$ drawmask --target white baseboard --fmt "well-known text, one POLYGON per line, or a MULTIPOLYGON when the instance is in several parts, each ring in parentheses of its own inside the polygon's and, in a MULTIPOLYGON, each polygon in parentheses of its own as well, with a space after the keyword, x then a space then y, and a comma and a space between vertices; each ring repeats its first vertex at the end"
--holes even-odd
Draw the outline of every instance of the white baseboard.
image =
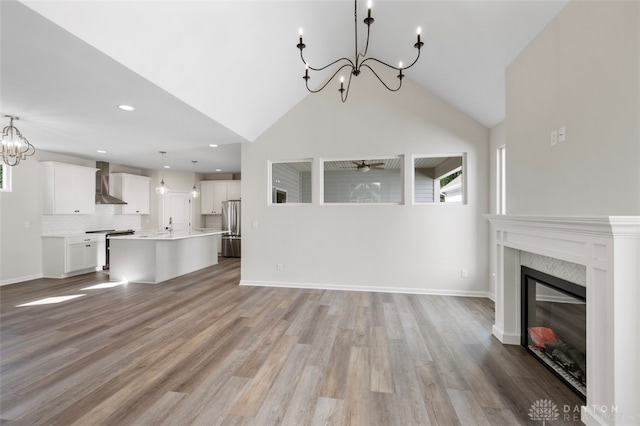
POLYGON ((352 285, 313 283, 285 282, 241 280, 239 285, 246 286, 273 287, 330 290, 376 292, 410 294, 450 296, 490 298, 490 293, 486 291, 473 291, 457 290, 435 289, 408 288, 396 287, 366 286, 352 285))
POLYGON ((31 280, 43 278, 43 274, 33 274, 35 275, 24 276, 0 281, 0 286, 9 285, 31 280))
POLYGON ((633 409, 635 407, 631 407, 635 412, 624 412, 614 405, 613 406, 601 405, 587 405, 581 407, 581 421, 588 426, 611 426, 618 425, 623 426, 640 424, 640 414, 637 409, 633 409))
POLYGON ((492 327, 492 333, 501 343, 511 345, 521 345, 521 335, 509 334, 505 333, 494 324, 492 327))

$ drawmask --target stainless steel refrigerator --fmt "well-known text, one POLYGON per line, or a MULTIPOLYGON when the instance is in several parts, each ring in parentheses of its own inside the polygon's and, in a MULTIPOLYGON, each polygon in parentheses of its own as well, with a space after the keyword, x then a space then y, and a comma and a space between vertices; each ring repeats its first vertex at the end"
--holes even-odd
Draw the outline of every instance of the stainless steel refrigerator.
POLYGON ((222 244, 221 253, 223 257, 241 257, 241 201, 237 200, 231 200, 222 202, 222 231, 227 231, 227 233, 222 235, 222 244))

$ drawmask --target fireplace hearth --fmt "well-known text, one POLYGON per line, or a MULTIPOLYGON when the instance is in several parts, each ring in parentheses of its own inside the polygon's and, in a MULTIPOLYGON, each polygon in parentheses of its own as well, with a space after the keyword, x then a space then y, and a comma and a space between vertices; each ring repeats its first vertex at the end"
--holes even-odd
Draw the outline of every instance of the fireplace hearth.
POLYGON ((522 265, 521 270, 522 321, 521 345, 581 397, 586 400, 586 288, 584 287, 530 268, 522 265))

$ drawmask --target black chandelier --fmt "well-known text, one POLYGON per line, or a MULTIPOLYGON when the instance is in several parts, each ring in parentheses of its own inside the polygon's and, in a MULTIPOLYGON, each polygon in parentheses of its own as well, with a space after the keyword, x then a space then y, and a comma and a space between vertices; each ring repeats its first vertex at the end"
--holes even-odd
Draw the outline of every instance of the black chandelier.
POLYGON ((371 0, 367 4, 368 11, 368 15, 363 21, 367 26, 367 35, 364 53, 358 53, 358 30, 357 7, 357 0, 354 0, 355 36, 355 49, 354 60, 344 57, 336 60, 320 68, 314 68, 308 64, 303 55, 303 50, 306 46, 303 42, 302 34, 303 32, 300 27, 299 38, 299 42, 296 47, 300 50, 301 59, 305 66, 305 73, 304 78, 307 90, 312 93, 318 93, 324 89, 342 69, 349 68, 349 75, 346 90, 344 86, 344 76, 340 77, 340 91, 342 103, 346 101, 348 97, 352 77, 360 74, 362 68, 368 68, 388 91, 397 92, 401 87, 404 76, 403 71, 412 67, 417 62, 420 57, 421 48, 424 44, 421 40, 421 30, 418 26, 417 33, 417 42, 413 45, 418 51, 416 58, 410 65, 404 67, 401 61, 397 67, 372 57, 367 57, 370 34, 370 27, 374 20, 371 14, 371 9, 372 5, 371 0), (308 82, 311 77, 309 75, 309 70, 316 71, 322 71, 330 67, 339 63, 343 63, 333 74, 322 87, 317 90, 313 90, 309 87, 308 82), (399 81, 397 87, 393 88, 383 80, 367 62, 375 62, 382 65, 399 72, 397 76, 399 81))

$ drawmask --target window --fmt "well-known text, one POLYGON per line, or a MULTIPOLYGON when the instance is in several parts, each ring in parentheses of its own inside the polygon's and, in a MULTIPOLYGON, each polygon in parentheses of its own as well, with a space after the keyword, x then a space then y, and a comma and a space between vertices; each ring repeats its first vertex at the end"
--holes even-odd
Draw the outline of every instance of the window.
POLYGON ((465 192, 464 155, 456 155, 454 156, 436 156, 414 157, 414 203, 418 204, 427 203, 466 203, 465 192))
POLYGON ((278 162, 272 162, 270 170, 271 174, 270 179, 270 204, 312 203, 311 188, 311 160, 300 160, 302 161, 278 162))
POLYGON ((403 161, 402 157, 392 157, 390 158, 364 159, 355 159, 328 161, 323 161, 323 169, 324 203, 393 203, 398 204, 402 202, 402 165, 403 161))
POLYGON ((505 176, 506 170, 506 148, 504 145, 497 148, 496 155, 496 203, 496 214, 506 214, 506 180, 505 176))
POLYGON ((11 167, 0 163, 0 191, 4 191, 9 192, 11 191, 11 167))

